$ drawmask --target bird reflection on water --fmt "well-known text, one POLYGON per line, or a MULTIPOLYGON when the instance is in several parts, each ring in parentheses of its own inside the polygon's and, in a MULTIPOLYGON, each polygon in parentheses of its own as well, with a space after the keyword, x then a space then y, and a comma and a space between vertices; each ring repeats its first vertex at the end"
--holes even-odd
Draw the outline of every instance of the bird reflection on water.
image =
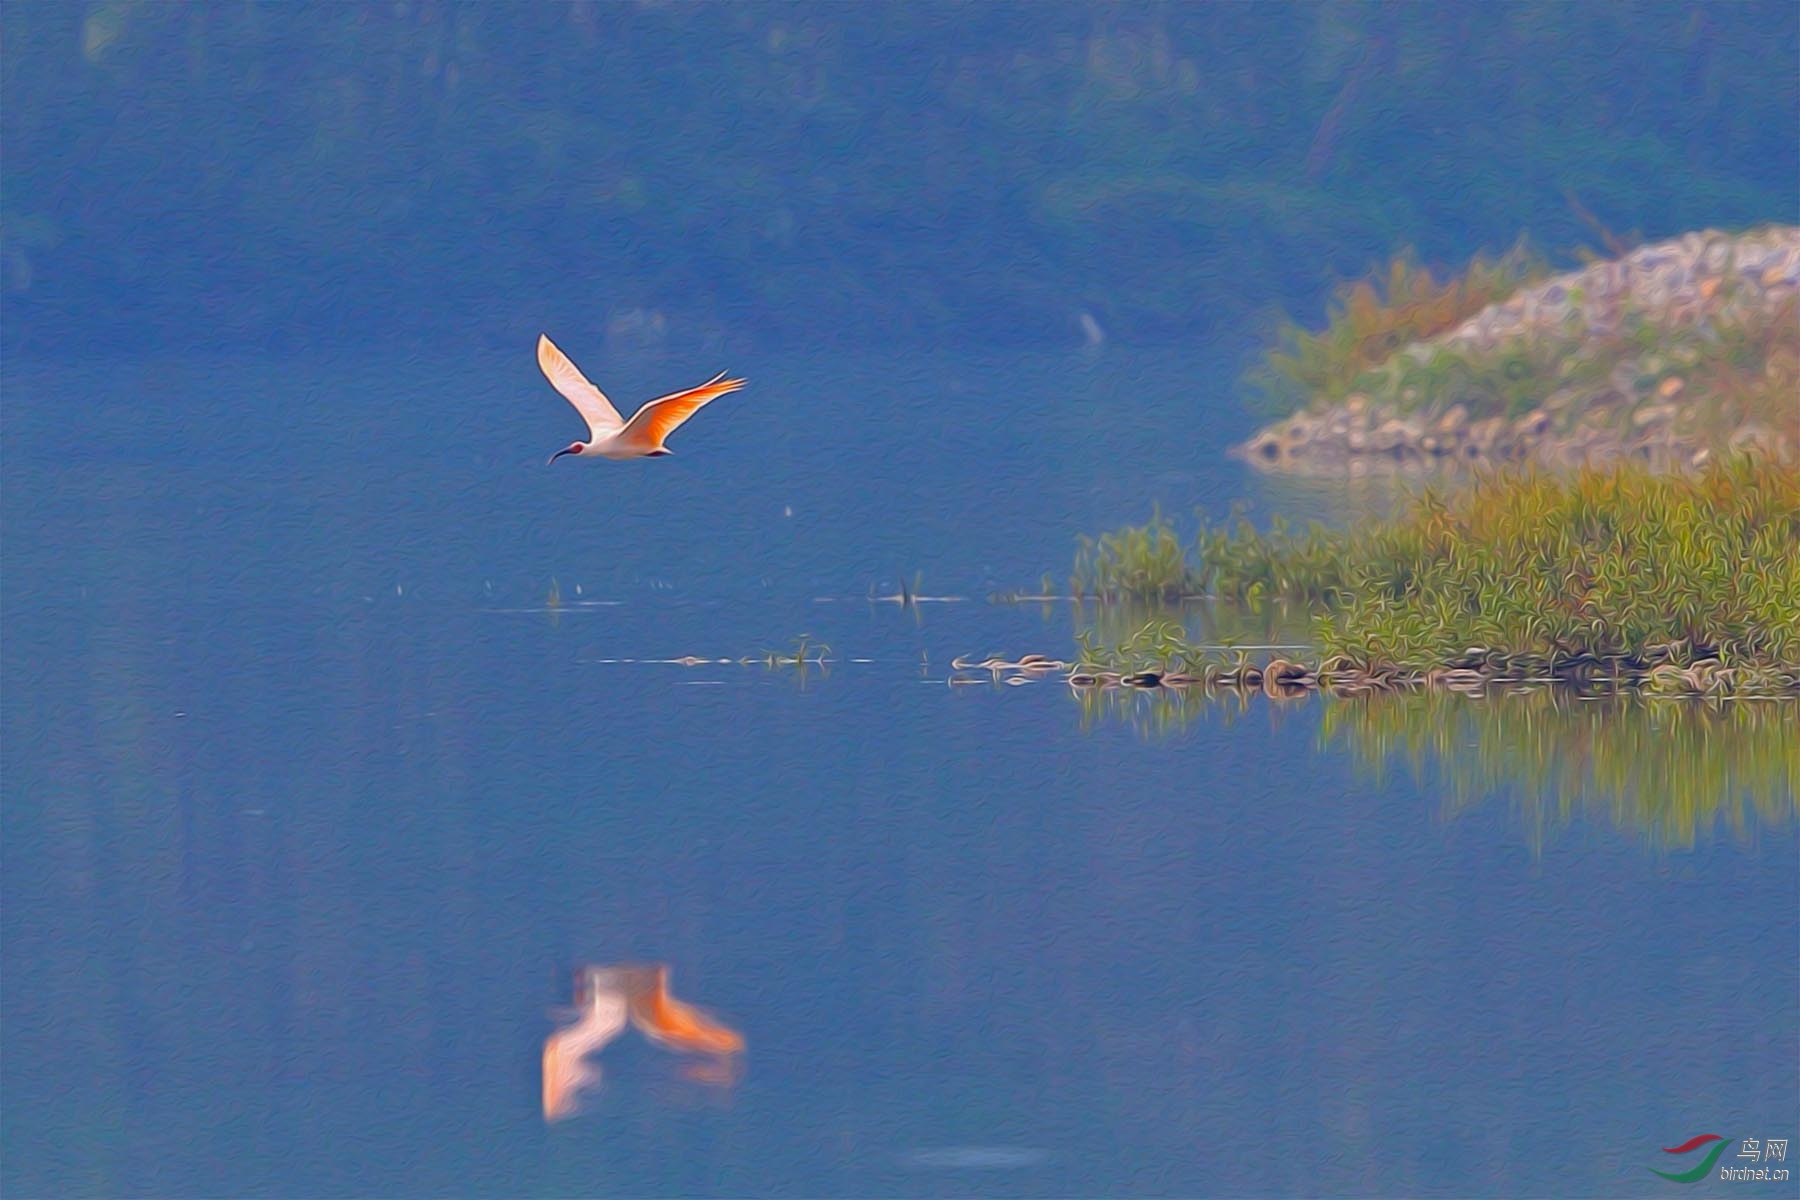
POLYGON ((675 998, 669 991, 669 967, 665 964, 581 967, 575 980, 575 1020, 554 1031, 545 1042, 543 1054, 543 1110, 546 1121, 555 1122, 578 1114, 582 1097, 599 1085, 602 1070, 588 1059, 623 1034, 628 1021, 655 1044, 677 1052, 705 1055, 708 1060, 690 1065, 683 1074, 698 1082, 727 1088, 739 1079, 744 1037, 700 1009, 675 998))

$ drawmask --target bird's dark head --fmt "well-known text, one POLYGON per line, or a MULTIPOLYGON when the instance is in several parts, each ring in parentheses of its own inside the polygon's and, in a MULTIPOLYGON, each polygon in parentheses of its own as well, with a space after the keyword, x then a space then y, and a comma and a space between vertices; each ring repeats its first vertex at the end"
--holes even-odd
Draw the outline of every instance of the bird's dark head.
POLYGON ((564 455, 580 455, 584 447, 583 443, 577 442, 564 449, 560 450, 551 456, 547 463, 552 463, 558 458, 564 455))

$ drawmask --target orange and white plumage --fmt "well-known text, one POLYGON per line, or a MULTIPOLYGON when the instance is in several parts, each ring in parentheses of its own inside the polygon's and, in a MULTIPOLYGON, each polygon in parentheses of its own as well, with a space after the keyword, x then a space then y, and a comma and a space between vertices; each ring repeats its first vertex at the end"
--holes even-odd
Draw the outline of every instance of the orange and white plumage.
POLYGON ((550 383, 582 416, 590 431, 589 441, 575 443, 551 456, 551 462, 565 454, 621 460, 670 454, 664 445, 666 438, 708 402, 746 386, 743 379, 726 379, 724 372, 704 384, 660 397, 644 404, 629 420, 624 420, 610 401, 546 335, 540 335, 537 350, 539 366, 550 383))

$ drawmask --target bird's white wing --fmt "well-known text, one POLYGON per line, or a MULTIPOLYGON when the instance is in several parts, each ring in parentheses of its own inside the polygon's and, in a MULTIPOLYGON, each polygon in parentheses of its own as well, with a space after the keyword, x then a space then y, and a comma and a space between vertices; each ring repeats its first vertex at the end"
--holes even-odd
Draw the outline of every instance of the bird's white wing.
POLYGON ((576 408, 588 425, 593 439, 613 434, 624 424, 623 419, 604 394, 587 379, 564 353, 546 336, 541 334, 537 349, 538 360, 541 370, 555 389, 576 408))

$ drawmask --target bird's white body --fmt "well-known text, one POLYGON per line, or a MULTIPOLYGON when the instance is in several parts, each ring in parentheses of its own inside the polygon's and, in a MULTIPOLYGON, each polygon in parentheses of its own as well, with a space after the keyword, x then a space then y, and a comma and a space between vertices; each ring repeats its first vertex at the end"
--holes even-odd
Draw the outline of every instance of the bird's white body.
POLYGON ((667 395, 646 403, 627 422, 599 389, 595 387, 548 337, 541 334, 537 349, 539 366, 553 387, 578 411, 588 425, 590 436, 586 442, 578 442, 552 456, 551 461, 566 454, 580 457, 619 460, 668 455, 663 440, 698 410, 713 399, 744 387, 744 379, 726 379, 723 373, 703 385, 667 395))
POLYGON ((621 442, 617 434, 584 444, 576 456, 583 457, 598 457, 616 461, 642 457, 653 456, 655 452, 646 453, 633 446, 621 442))

